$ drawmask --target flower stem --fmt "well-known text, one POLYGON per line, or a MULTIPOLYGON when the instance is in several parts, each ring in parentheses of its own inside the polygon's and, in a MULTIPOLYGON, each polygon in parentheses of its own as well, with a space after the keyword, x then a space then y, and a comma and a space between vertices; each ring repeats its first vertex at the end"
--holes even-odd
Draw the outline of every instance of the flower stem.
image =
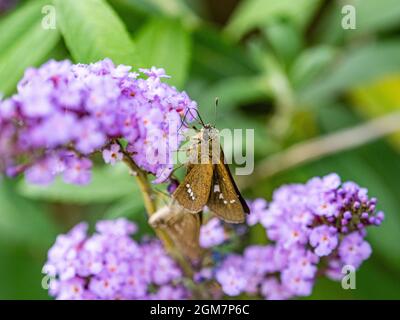
MULTIPOLYGON (((155 213, 157 209, 155 201, 155 196, 153 191, 148 180, 147 174, 141 169, 137 165, 132 158, 124 149, 120 143, 118 142, 124 156, 123 160, 132 171, 136 178, 143 197, 145 208, 149 216, 155 213)), ((190 264, 181 253, 176 250, 174 243, 167 233, 165 231, 158 229, 154 229, 157 236, 162 242, 167 252, 169 252, 177 261, 180 265, 184 272, 186 276, 191 278, 193 275, 193 271, 190 264)))

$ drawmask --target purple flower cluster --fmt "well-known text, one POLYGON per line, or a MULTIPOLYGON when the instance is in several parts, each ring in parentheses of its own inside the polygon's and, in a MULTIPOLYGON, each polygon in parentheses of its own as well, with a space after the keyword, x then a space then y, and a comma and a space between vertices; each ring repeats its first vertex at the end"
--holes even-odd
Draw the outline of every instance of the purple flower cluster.
POLYGON ((122 218, 116 220, 96 222, 96 234, 88 236, 87 232, 88 226, 84 223, 78 224, 67 235, 59 235, 56 242, 48 252, 48 260, 43 270, 51 279, 49 293, 58 299, 183 299, 188 297, 188 293, 181 283, 182 272, 164 250, 160 242, 156 240, 139 244, 130 237, 136 232, 136 225, 122 218))
MULTIPOLYGON (((254 295, 258 294, 268 299, 286 299, 296 296, 306 296, 311 294, 317 275, 324 275, 337 280, 341 278, 343 266, 348 265, 358 268, 371 254, 371 247, 365 239, 367 226, 380 225, 384 218, 384 214, 376 211, 377 199, 368 197, 367 190, 352 182, 342 183, 338 175, 331 174, 321 178, 313 178, 305 184, 295 184, 282 186, 274 192, 272 202, 267 204, 265 200, 259 199, 251 203, 252 212, 247 221, 250 226, 259 223, 266 229, 267 236, 274 243, 262 246, 254 245, 247 247, 242 255, 230 254, 216 267, 215 278, 220 284, 225 294, 233 296, 243 293, 254 295)), ((223 235, 220 230, 213 228, 214 232, 223 235)), ((217 234, 212 238, 218 238, 217 234)))
POLYGON ((140 69, 141 74, 130 71, 131 67, 122 65, 116 66, 108 59, 92 64, 72 64, 68 61, 50 61, 37 69, 33 68, 27 69, 23 78, 17 86, 17 93, 10 98, 0 101, 0 172, 13 176, 25 171, 27 180, 33 183, 47 184, 52 182, 55 176, 62 174, 66 183, 84 184, 89 182, 92 164, 88 157, 95 152, 103 152, 105 162, 113 164, 122 158, 122 151, 116 143, 117 139, 123 139, 127 142, 126 151, 141 168, 157 177, 155 182, 161 182, 168 178, 173 168, 172 161, 173 154, 178 148, 183 136, 178 134, 182 116, 188 109, 198 107, 185 92, 180 92, 160 80, 166 76, 163 69, 140 69))

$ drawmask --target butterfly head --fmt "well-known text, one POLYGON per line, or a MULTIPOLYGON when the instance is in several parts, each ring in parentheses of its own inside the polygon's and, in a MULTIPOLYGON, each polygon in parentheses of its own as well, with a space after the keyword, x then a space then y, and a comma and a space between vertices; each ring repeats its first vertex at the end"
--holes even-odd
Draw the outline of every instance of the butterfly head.
POLYGON ((218 138, 219 136, 219 130, 217 129, 213 126, 209 124, 206 124, 200 131, 200 136, 201 140, 205 141, 214 140, 218 138))

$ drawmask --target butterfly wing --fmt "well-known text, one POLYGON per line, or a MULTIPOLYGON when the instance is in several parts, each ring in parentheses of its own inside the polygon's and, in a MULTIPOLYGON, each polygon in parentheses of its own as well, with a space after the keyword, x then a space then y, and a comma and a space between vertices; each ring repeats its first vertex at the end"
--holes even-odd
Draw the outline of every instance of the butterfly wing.
POLYGON ((210 191, 210 196, 207 205, 213 213, 223 220, 230 223, 241 223, 245 221, 246 214, 250 211, 245 201, 241 195, 235 183, 228 167, 225 163, 222 149, 221 151, 221 157, 219 163, 215 165, 213 176, 212 187, 210 191))
POLYGON ((250 208, 249 208, 247 203, 241 194, 241 193, 234 180, 231 172, 228 166, 225 162, 224 154, 222 149, 221 147, 221 151, 222 159, 221 164, 223 165, 225 169, 228 173, 231 181, 238 197, 241 204, 245 213, 248 214, 250 214, 250 208))
POLYGON ((179 205, 188 211, 194 213, 200 212, 206 204, 208 200, 213 176, 213 166, 210 162, 205 164, 197 164, 190 167, 190 169, 182 182, 175 191, 172 196, 177 202, 179 205))
POLYGON ((200 259, 202 252, 199 242, 200 232, 200 218, 198 214, 186 213, 179 220, 172 224, 167 227, 168 233, 178 248, 185 256, 189 257, 191 261, 197 261, 200 259))
POLYGON ((201 223, 199 214, 193 214, 188 212, 183 209, 173 205, 162 208, 150 217, 149 222, 154 228, 160 228, 165 230, 171 238, 177 248, 184 256, 188 257, 191 261, 195 262, 199 261, 203 251, 199 244, 200 228, 201 223))

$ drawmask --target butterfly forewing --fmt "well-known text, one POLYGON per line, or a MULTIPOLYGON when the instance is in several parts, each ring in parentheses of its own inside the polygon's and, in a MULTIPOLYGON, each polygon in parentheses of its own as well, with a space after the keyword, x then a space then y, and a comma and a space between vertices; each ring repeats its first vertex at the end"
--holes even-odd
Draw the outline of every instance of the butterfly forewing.
POLYGON ((208 200, 210 192, 210 187, 212 182, 213 176, 213 166, 211 163, 201 164, 202 163, 191 166, 191 167, 183 181, 176 190, 173 194, 173 198, 177 201, 177 203, 188 211, 194 213, 200 212, 206 204, 208 200))
POLYGON ((249 209, 245 201, 242 197, 234 181, 229 169, 225 163, 222 150, 221 151, 221 155, 219 163, 214 165, 214 169, 212 185, 210 192, 210 196, 207 205, 213 213, 223 220, 230 223, 240 223, 245 221, 246 213, 249 213, 249 209))

